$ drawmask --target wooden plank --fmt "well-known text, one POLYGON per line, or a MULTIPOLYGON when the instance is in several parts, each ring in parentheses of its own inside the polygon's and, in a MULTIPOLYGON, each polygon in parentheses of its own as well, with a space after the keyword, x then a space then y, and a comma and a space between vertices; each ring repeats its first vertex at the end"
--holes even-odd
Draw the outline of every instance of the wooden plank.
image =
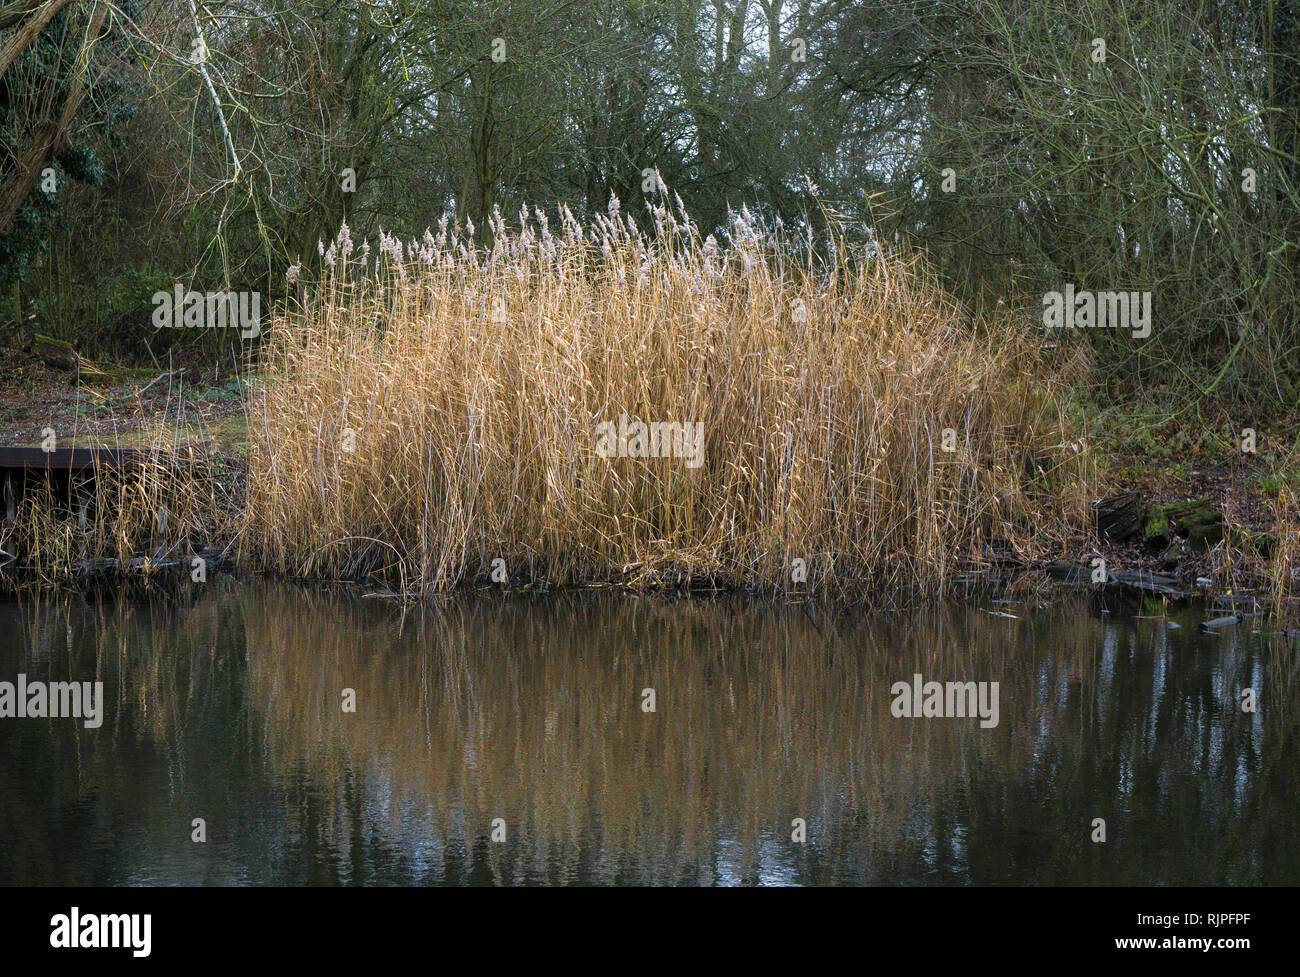
POLYGON ((164 467, 177 467, 200 460, 209 453, 210 443, 206 442, 197 445, 187 445, 168 450, 111 447, 103 448, 59 448, 48 452, 37 446, 0 446, 0 469, 44 470, 51 471, 79 471, 92 470, 100 466, 123 469, 160 465, 164 467))

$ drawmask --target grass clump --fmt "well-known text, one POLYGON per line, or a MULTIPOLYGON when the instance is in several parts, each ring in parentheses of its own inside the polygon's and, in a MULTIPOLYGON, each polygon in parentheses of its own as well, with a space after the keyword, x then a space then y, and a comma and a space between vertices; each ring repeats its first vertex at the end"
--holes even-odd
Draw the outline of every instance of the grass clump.
POLYGON ((1088 492, 1086 452, 1063 433, 1061 389, 1083 368, 1081 348, 1051 349, 1035 330, 999 314, 976 318, 945 293, 919 255, 878 242, 851 249, 831 224, 829 242, 762 228, 746 211, 733 215, 722 242, 702 233, 679 205, 652 207, 653 232, 642 232, 611 199, 609 213, 584 226, 562 209, 556 234, 542 212, 522 212, 515 230, 496 214, 483 244, 473 227, 447 224, 410 243, 383 234, 377 254, 354 246, 346 225, 324 255, 323 275, 304 307, 277 311, 263 350, 265 387, 251 398, 246 543, 264 566, 292 574, 341 577, 379 574, 406 592, 427 593, 486 576, 499 558, 512 579, 552 585, 709 580, 759 589, 859 596, 876 587, 936 591, 991 539, 1027 546, 1083 519, 1088 492), (605 457, 598 451, 599 425, 630 421, 702 424, 702 462, 693 468, 680 457, 605 457))

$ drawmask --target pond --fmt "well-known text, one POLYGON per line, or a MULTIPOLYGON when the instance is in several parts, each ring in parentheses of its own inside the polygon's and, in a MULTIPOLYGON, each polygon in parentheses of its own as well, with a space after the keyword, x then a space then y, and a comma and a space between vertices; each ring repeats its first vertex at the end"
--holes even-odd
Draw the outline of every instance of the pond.
POLYGON ((699 603, 619 596, 461 597, 411 608, 336 590, 214 580, 190 600, 31 599, 0 604, 0 683, 102 682, 101 716, 0 718, 0 884, 491 884, 1300 883, 1300 847, 1292 822, 1300 786, 1297 640, 1262 633, 1256 620, 1199 634, 1206 607, 1166 611, 1093 595, 953 602, 894 612, 828 610, 734 598, 699 603))

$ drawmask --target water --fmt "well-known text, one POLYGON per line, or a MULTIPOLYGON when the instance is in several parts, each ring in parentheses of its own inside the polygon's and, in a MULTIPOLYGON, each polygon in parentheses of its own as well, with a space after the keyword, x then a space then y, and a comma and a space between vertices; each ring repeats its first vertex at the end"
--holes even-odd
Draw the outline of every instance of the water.
POLYGON ((1047 882, 1140 883, 1300 883, 1300 847, 1292 824, 1300 786, 1297 642, 1253 634, 1251 623, 1212 636, 1195 633, 1203 610, 1175 613, 1182 629, 1074 594, 1040 607, 960 604, 900 613, 831 614, 755 602, 669 603, 631 598, 462 599, 407 612, 384 601, 277 585, 210 584, 191 603, 45 601, 0 604, 0 680, 102 680, 107 704, 100 729, 73 719, 0 718, 0 884, 761 884, 1047 882), (921 672, 924 679, 999 682, 998 726, 966 718, 896 719, 890 687, 921 672), (1256 690, 1257 711, 1240 709, 1242 688, 1256 690), (793 819, 805 819, 807 843, 792 842, 793 819), (204 818, 207 842, 193 842, 194 818, 204 818), (1093 842, 1094 818, 1105 819, 1106 842, 1093 842), (343 711, 343 689, 355 690, 356 712, 343 711), (654 689, 655 712, 645 712, 643 690, 654 689), (490 840, 499 817, 506 841, 490 840))

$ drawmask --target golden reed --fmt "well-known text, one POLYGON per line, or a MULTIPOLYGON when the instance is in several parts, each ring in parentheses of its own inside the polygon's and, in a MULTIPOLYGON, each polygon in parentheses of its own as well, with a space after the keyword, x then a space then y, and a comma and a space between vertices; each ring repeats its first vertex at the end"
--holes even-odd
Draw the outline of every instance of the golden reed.
POLYGON ((1066 434, 1059 393, 1083 365, 1071 354, 1044 350, 1041 334, 1003 314, 973 315, 945 292, 919 255, 875 241, 850 246, 832 217, 828 243, 760 228, 746 210, 733 216, 723 245, 701 232, 680 207, 652 207, 653 232, 641 232, 612 199, 608 213, 583 226, 563 208, 554 234, 543 212, 522 212, 517 230, 495 214, 486 234, 440 222, 438 233, 407 243, 383 234, 378 254, 354 246, 346 225, 324 254, 323 278, 302 305, 275 313, 264 350, 266 389, 249 402, 251 441, 245 544, 262 566, 293 574, 333 577, 381 576, 406 593, 428 593, 491 574, 547 585, 645 584, 706 579, 771 592, 796 589, 849 599, 881 587, 936 592, 990 536, 1032 545, 1031 535, 1081 524, 1089 486, 1087 453, 1066 434))

